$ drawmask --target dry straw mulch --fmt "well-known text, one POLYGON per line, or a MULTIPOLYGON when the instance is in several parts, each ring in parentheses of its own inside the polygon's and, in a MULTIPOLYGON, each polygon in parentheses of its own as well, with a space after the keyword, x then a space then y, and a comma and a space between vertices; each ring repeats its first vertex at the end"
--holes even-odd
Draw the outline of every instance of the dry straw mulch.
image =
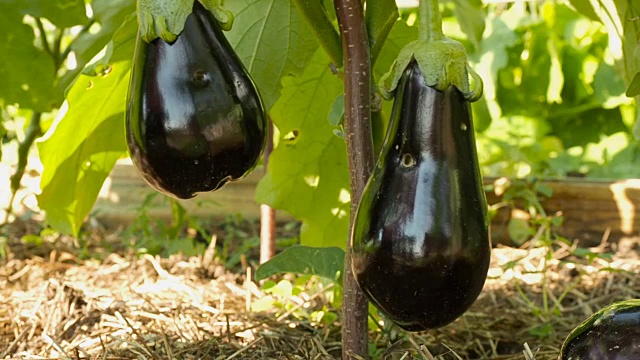
MULTIPOLYGON (((212 259, 211 252, 202 257, 173 256, 167 259, 155 257, 111 254, 103 260, 80 260, 70 252, 53 251, 46 256, 9 257, 0 267, 0 359, 338 359, 341 348, 339 323, 314 323, 307 314, 320 309, 331 310, 323 290, 318 291, 318 284, 285 300, 289 307, 275 307, 265 312, 250 311, 251 305, 267 296, 256 283, 247 280, 247 276, 230 273, 212 259)), ((392 359, 556 359, 563 339, 572 328, 603 305, 629 298, 640 298, 640 279, 635 275, 640 268, 636 239, 629 239, 631 245, 608 260, 597 258, 591 262, 570 256, 572 249, 565 247, 556 248, 550 259, 545 261, 546 248, 516 249, 494 249, 492 264, 485 290, 472 308, 461 319, 439 330, 415 334, 410 337, 400 334, 390 341, 390 332, 372 331, 370 339, 379 349, 377 357, 392 359)))

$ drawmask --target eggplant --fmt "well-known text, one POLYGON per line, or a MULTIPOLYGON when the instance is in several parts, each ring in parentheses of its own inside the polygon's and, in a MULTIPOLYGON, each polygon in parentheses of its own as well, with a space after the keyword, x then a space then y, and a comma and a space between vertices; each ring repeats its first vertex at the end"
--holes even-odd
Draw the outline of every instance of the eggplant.
POLYGON ((420 331, 445 326, 463 314, 474 302, 483 288, 489 265, 491 247, 489 237, 486 201, 476 151, 470 106, 460 91, 453 86, 445 91, 439 91, 427 85, 418 64, 413 60, 406 68, 397 87, 390 123, 381 152, 372 174, 367 183, 357 209, 351 238, 353 269, 358 284, 369 299, 384 315, 406 331, 420 331))
POLYGON ((615 303, 607 306, 598 311, 578 326, 568 335, 561 348, 560 360, 635 360, 640 359, 640 300, 634 299, 615 303))
POLYGON ((193 198, 197 193, 217 190, 229 181, 240 179, 249 173, 257 164, 266 142, 266 113, 259 93, 249 74, 227 40, 214 16, 196 0, 182 31, 174 42, 169 43, 159 38, 147 44, 140 36, 137 40, 133 68, 130 82, 126 115, 126 137, 132 160, 146 181, 158 191, 180 199, 193 198))

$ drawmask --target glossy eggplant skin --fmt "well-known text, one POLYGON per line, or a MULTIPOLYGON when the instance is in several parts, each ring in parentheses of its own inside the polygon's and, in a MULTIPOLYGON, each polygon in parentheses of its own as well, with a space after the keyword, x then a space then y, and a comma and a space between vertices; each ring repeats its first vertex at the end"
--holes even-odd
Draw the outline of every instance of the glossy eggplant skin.
POLYGON ((561 349, 560 360, 635 360, 640 359, 640 299, 624 301, 612 304, 598 311, 573 330, 566 339, 561 349))
POLYGON ((147 45, 140 37, 137 42, 126 113, 126 135, 131 158, 147 182, 159 191, 177 198, 186 199, 194 197, 196 193, 216 190, 228 181, 240 179, 253 169, 260 157, 266 141, 266 114, 259 94, 250 76, 226 39, 213 15, 196 0, 192 12, 187 18, 183 31, 172 44, 158 38, 147 45))
POLYGON ((469 308, 478 296, 484 284, 489 266, 491 248, 489 239, 486 201, 477 159, 470 107, 460 92, 453 87, 444 92, 438 91, 426 85, 418 64, 414 61, 408 65, 397 88, 391 120, 379 159, 365 188, 358 207, 351 239, 354 274, 360 287, 377 308, 396 324, 407 331, 419 331, 441 327, 455 320, 469 308))

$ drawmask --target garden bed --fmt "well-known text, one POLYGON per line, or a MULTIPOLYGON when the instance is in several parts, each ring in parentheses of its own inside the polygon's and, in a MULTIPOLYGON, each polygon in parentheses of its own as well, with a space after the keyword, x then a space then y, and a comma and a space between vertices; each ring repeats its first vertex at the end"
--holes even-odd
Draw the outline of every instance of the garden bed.
MULTIPOLYGON (((335 359, 340 355, 340 319, 328 317, 321 321, 318 310, 337 315, 338 310, 332 307, 327 295, 330 290, 312 279, 304 282, 300 293, 286 295, 268 294, 246 276, 252 272, 243 267, 231 272, 214 260, 215 247, 211 245, 203 257, 188 257, 175 255, 165 259, 148 255, 139 256, 116 246, 104 252, 104 243, 118 244, 120 233, 94 234, 88 253, 101 254, 102 260, 80 258, 71 239, 64 237, 45 242, 36 248, 18 241, 20 233, 16 232, 9 241, 9 252, 0 269, 0 359, 37 358, 104 359, 335 359), (266 296, 276 300, 273 306, 257 312, 255 304, 263 303, 266 296)), ((370 339, 377 349, 378 358, 395 349, 395 359, 409 352, 418 359, 556 359, 563 339, 574 326, 604 305, 627 298, 640 298, 638 238, 625 238, 618 243, 616 253, 609 243, 590 249, 592 261, 572 255, 573 249, 563 245, 555 247, 550 261, 544 262, 547 247, 533 247, 525 249, 497 248, 493 250, 491 270, 483 292, 472 308, 453 324, 434 331, 418 333, 410 337, 378 329, 370 332, 370 339)), ((292 276, 284 281, 294 283, 292 276)))

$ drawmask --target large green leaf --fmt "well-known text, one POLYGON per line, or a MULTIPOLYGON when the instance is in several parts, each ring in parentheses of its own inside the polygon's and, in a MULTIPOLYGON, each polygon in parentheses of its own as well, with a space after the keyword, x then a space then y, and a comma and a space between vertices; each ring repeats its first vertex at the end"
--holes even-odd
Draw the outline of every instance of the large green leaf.
POLYGON ((480 44, 479 51, 470 57, 474 63, 473 67, 483 79, 484 87, 483 95, 485 103, 481 103, 473 106, 478 109, 474 114, 479 130, 486 128, 490 123, 492 118, 498 118, 501 114, 501 109, 496 97, 498 77, 499 71, 507 65, 509 56, 508 50, 518 39, 516 35, 503 20, 500 16, 491 16, 488 20, 487 24, 486 35, 482 40, 480 44))
POLYGON ((394 0, 384 0, 376 2, 375 6, 367 6, 366 9, 365 20, 371 48, 370 52, 371 58, 376 60, 390 31, 398 19, 399 15, 396 3, 394 0))
POLYGON ((595 97, 605 110, 617 107, 621 104, 628 103, 630 99, 625 96, 625 84, 614 67, 603 62, 600 65, 594 76, 593 87, 595 97))
MULTIPOLYGON (((338 274, 343 274, 344 266, 345 253, 342 249, 334 247, 317 248, 302 246, 295 246, 288 248, 260 266, 255 273, 255 279, 259 281, 275 274, 286 273, 295 273, 309 275, 317 275, 334 281, 338 279, 338 274)), ((338 280, 338 284, 342 283, 338 280)))
POLYGON ((46 18, 55 25, 63 28, 86 23, 87 20, 84 0, 13 0, 14 6, 19 6, 22 13, 31 15, 35 17, 42 17, 46 18))
POLYGON ((267 173, 257 187, 256 196, 258 202, 268 204, 275 208, 285 210, 298 219, 303 221, 301 232, 301 244, 315 247, 330 246, 345 247, 348 231, 350 198, 345 145, 343 139, 333 134, 334 129, 327 120, 329 110, 336 97, 342 92, 342 83, 329 67, 330 60, 323 51, 319 50, 315 54, 304 73, 298 77, 284 77, 282 95, 275 104, 271 113, 274 122, 279 129, 281 134, 279 145, 271 154, 267 173))
POLYGON ((42 112, 50 111, 52 107, 56 107, 61 101, 61 95, 53 88, 54 76, 53 60, 45 53, 34 46, 34 33, 31 27, 22 23, 23 16, 15 5, 0 3, 0 100, 4 100, 5 105, 17 103, 22 107, 42 112))
POLYGON ((291 1, 287 0, 233 0, 225 3, 225 7, 234 13, 234 21, 232 30, 225 35, 250 73, 260 90, 266 108, 270 109, 280 94, 282 76, 291 74, 296 75, 301 73, 310 58, 318 47, 314 35, 291 1))
POLYGON ((454 0, 455 6, 454 13, 462 30, 468 37, 477 49, 485 29, 485 14, 481 0, 454 0))
MULTIPOLYGON (((640 3, 637 1, 621 0, 589 0, 592 6, 593 12, 606 27, 609 38, 609 53, 613 56, 619 72, 627 87, 632 81, 633 77, 640 69, 640 57, 633 53, 637 51, 640 38, 640 22, 637 20, 640 15, 640 3)), ((640 111, 636 111, 636 122, 633 129, 634 136, 640 139, 640 111)), ((636 99, 636 108, 640 100, 640 95, 636 99)), ((593 14, 588 15, 593 18, 593 14)))
POLYGON ((84 218, 92 207, 103 183, 118 158, 126 154, 126 146, 124 136, 124 118, 125 102, 134 47, 137 31, 136 21, 129 21, 114 35, 113 54, 109 68, 97 76, 81 75, 71 88, 67 97, 68 111, 44 136, 38 147, 44 169, 41 179, 42 194, 38 198, 39 206, 46 211, 48 222, 59 231, 77 235, 84 218))
POLYGON ((97 55, 107 44, 111 39, 114 33, 123 23, 126 16, 135 13, 135 0, 92 0, 91 5, 95 21, 101 25, 97 32, 90 31, 82 32, 74 39, 70 45, 75 55, 77 65, 76 69, 67 73, 60 81, 61 90, 66 90, 67 86, 74 80, 87 63, 97 55))
POLYGON ((579 12, 586 17, 587 17, 593 20, 599 20, 598 16, 589 0, 569 0, 569 3, 579 12))

